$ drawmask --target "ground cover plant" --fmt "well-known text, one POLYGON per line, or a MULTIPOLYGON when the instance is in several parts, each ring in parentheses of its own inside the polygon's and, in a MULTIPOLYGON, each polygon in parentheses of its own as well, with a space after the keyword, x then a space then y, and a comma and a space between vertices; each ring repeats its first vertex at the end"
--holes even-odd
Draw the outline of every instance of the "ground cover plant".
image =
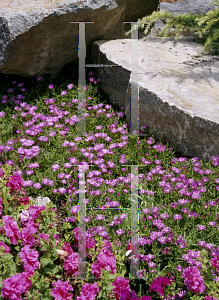
POLYGON ((216 8, 211 10, 204 14, 198 13, 193 14, 191 11, 187 14, 181 14, 175 15, 166 11, 155 11, 150 15, 146 16, 141 19, 138 19, 138 25, 134 25, 132 29, 125 34, 128 35, 139 26, 140 28, 144 28, 146 26, 144 33, 147 34, 149 30, 156 20, 160 19, 165 22, 165 25, 161 31, 157 36, 163 37, 163 41, 167 37, 175 36, 175 40, 177 41, 180 34, 191 33, 198 33, 200 38, 202 38, 204 45, 203 50, 197 53, 197 55, 218 55, 219 53, 219 0, 211 1, 210 0, 210 4, 216 5, 216 8), (170 31, 174 28, 174 30, 170 31))
POLYGON ((0 183, 0 299, 41 299, 72 300, 139 299, 202 299, 206 300, 219 299, 219 260, 218 225, 219 157, 214 157, 209 161, 179 156, 164 138, 158 141, 153 138, 146 125, 140 130, 148 135, 144 137, 126 136, 130 131, 126 124, 123 109, 116 111, 99 89, 99 80, 95 80, 90 70, 87 82, 86 117, 87 137, 76 137, 78 105, 77 92, 77 67, 75 73, 53 80, 41 77, 30 79, 9 75, 2 75, 0 91, 0 183), (130 245, 131 211, 122 207, 131 208, 131 167, 123 165, 145 165, 138 167, 139 191, 139 249, 137 254, 139 259, 139 270, 136 275, 139 279, 124 279, 129 277, 131 256, 130 245), (75 279, 78 275, 78 211, 79 179, 78 164, 86 171, 86 216, 84 220, 86 224, 86 246, 87 279, 75 279), (29 196, 40 196, 51 198, 51 202, 42 207, 34 206, 29 196))

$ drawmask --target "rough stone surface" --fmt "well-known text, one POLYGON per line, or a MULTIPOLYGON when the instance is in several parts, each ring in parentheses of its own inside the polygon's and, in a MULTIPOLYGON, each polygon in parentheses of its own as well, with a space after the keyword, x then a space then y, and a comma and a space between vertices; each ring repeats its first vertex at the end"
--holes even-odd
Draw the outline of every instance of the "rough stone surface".
POLYGON ((214 10, 217 6, 218 5, 210 4, 211 0, 187 0, 178 2, 174 3, 170 3, 162 2, 160 4, 160 11, 174 12, 174 15, 185 14, 189 13, 191 11, 193 14, 198 13, 204 14, 211 10, 214 10))
POLYGON ((62 68, 70 62, 78 62, 78 36, 79 24, 68 23, 71 21, 93 21, 96 23, 86 24, 86 54, 89 55, 90 47, 95 40, 104 39, 108 40, 126 37, 124 32, 131 28, 129 24, 121 23, 124 21, 136 21, 146 15, 150 14, 158 8, 159 0, 97 0, 85 0, 81 1, 69 0, 34 0, 0 0, 0 71, 5 74, 15 74, 29 77, 42 75, 43 76, 48 75, 52 78, 57 77, 62 68))
MULTIPOLYGON (((219 99, 218 95, 219 87, 219 56, 205 55, 198 57, 197 53, 203 49, 204 45, 203 40, 199 38, 197 33, 180 35, 177 43, 173 37, 168 37, 163 42, 162 37, 152 37, 150 34, 139 40, 134 41, 139 50, 138 63, 139 109, 139 128, 144 125, 148 125, 150 132, 158 139, 164 136, 168 139, 170 143, 175 144, 177 152, 192 157, 196 156, 200 158, 209 160, 212 156, 219 156, 219 99)), ((101 88, 109 97, 110 102, 115 103, 120 107, 124 106, 128 126, 130 126, 130 74, 131 68, 130 39, 121 39, 112 41, 95 41, 92 46, 91 62, 95 64, 112 64, 122 66, 113 68, 93 68, 95 78, 100 78, 101 82, 101 88)), ((189 1, 184 1, 176 4, 185 3, 189 1)), ((137 85, 137 81, 132 83, 137 85)))

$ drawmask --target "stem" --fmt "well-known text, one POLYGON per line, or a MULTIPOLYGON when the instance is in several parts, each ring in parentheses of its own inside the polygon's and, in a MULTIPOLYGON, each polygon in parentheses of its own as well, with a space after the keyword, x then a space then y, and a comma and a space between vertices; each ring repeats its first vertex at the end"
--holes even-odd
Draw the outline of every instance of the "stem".
POLYGON ((8 202, 7 199, 6 186, 4 186, 3 189, 3 193, 4 205, 5 215, 7 215, 8 202))

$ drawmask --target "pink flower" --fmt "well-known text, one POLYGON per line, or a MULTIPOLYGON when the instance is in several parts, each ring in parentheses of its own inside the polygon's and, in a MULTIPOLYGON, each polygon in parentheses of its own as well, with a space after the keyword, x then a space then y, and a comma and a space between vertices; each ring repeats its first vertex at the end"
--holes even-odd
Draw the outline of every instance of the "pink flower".
POLYGON ((213 298, 209 295, 207 296, 205 296, 204 300, 218 300, 218 298, 214 297, 213 298))
POLYGON ((30 279, 27 278, 31 276, 26 272, 24 272, 19 274, 17 273, 16 273, 12 276, 11 277, 4 280, 3 281, 3 287, 1 292, 3 297, 7 298, 5 299, 16 300, 21 300, 24 298, 20 297, 23 294, 21 293, 26 293, 30 288, 32 285, 32 283, 30 279))
POLYGON ((5 174, 3 170, 0 168, 0 177, 4 178, 4 174, 5 174))
POLYGON ((30 219, 33 220, 39 218, 42 210, 45 210, 45 206, 40 207, 31 205, 30 207, 29 205, 28 211, 30 215, 30 219))
POLYGON ((62 248, 62 250, 67 251, 69 255, 73 253, 73 251, 69 243, 64 242, 64 244, 62 248))
POLYGON ((212 266, 216 268, 217 272, 219 272, 219 254, 215 254, 217 255, 211 259, 211 262, 212 266))
POLYGON ((25 245, 29 245, 31 248, 35 243, 35 239, 32 235, 36 233, 37 231, 37 229, 33 226, 31 222, 28 222, 26 226, 26 227, 23 228, 21 232, 21 236, 22 244, 25 245))
POLYGON ((153 290, 154 290, 160 293, 161 296, 165 295, 164 294, 164 290, 165 286, 170 284, 171 286, 172 284, 172 282, 166 277, 159 277, 155 279, 153 283, 152 281, 151 284, 149 291, 150 293, 152 289, 153 290))
POLYGON ((202 278, 199 270, 198 267, 194 266, 193 267, 189 267, 184 269, 182 276, 184 278, 184 282, 187 287, 188 287, 189 291, 190 291, 196 294, 198 293, 202 293, 205 289, 207 287, 205 287, 203 278, 202 278))
POLYGON ((8 216, 3 216, 3 223, 5 223, 5 225, 3 225, 3 228, 5 231, 6 236, 10 238, 11 243, 15 245, 18 245, 18 239, 22 238, 21 237, 20 229, 18 228, 16 220, 15 222, 12 217, 8 216))
POLYGON ((38 251, 31 249, 29 245, 27 245, 21 249, 20 256, 21 259, 24 263, 24 267, 25 271, 31 273, 29 274, 33 275, 34 271, 39 268, 39 263, 38 259, 39 255, 38 251))
MULTIPOLYGON (((78 227, 74 229, 73 232, 75 236, 75 239, 78 240, 79 238, 78 234, 81 233, 82 233, 82 228, 78 227)), ((84 234, 86 233, 83 233, 82 238, 84 235, 84 239, 86 235, 84 234)))
POLYGON ((20 204, 24 204, 25 205, 30 203, 29 199, 30 198, 26 196, 21 198, 20 198, 19 202, 20 204))
POLYGON ((50 235, 44 233, 40 233, 39 235, 38 233, 39 238, 41 238, 46 241, 47 241, 47 240, 50 235))
POLYGON ((0 217, 2 213, 2 211, 3 205, 2 207, 3 200, 1 196, 0 199, 0 217))
POLYGON ((8 182, 7 181, 6 186, 11 188, 11 189, 10 193, 11 195, 14 190, 18 191, 21 190, 22 186, 22 184, 24 181, 24 180, 20 175, 20 174, 15 173, 14 175, 10 176, 9 175, 10 182, 8 182))
POLYGON ((111 290, 114 291, 116 294, 116 300, 119 300, 123 291, 126 289, 129 289, 130 290, 129 280, 127 280, 122 277, 118 277, 115 279, 117 280, 110 284, 116 287, 115 288, 111 290))
POLYGON ((142 300, 151 300, 153 298, 150 296, 142 296, 142 300))
POLYGON ((96 298, 98 291, 99 293, 99 288, 96 281, 95 283, 94 281, 94 284, 91 284, 85 283, 82 287, 80 294, 80 296, 78 296, 77 295, 76 300, 94 300, 96 298))
MULTIPOLYGON (((114 256, 115 255, 109 256, 105 254, 101 253, 100 253, 97 258, 97 262, 92 264, 91 267, 91 272, 92 274, 96 273, 96 280, 97 278, 98 280, 102 273, 102 269, 108 270, 112 271, 109 273, 111 274, 115 273, 116 265, 116 260, 114 256)), ((107 250, 109 251, 108 248, 107 250)))
POLYGON ((78 255, 78 253, 74 252, 73 253, 69 255, 66 259, 64 265, 63 263, 63 267, 67 272, 67 276, 70 275, 74 276, 78 276, 78 271, 79 263, 81 263, 81 259, 78 255))
POLYGON ((69 294, 68 291, 73 291, 73 287, 67 283, 69 282, 67 281, 63 282, 59 279, 58 281, 52 284, 56 286, 51 292, 51 296, 55 298, 55 300, 71 300, 73 296, 73 294, 69 294))
POLYGON ((60 233, 57 233, 53 235, 53 239, 54 237, 56 239, 56 243, 55 247, 57 247, 57 246, 60 241, 59 236, 58 238, 59 234, 60 233))

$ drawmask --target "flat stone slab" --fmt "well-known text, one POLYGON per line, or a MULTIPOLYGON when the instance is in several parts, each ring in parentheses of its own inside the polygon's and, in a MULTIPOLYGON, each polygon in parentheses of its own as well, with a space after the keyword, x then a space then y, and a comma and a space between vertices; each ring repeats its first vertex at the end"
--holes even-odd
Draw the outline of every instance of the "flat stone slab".
MULTIPOLYGON (((138 50, 138 83, 133 80, 133 84, 139 86, 139 128, 144 125, 148 125, 150 132, 157 138, 164 136, 172 143, 175 143, 177 151, 188 156, 210 159, 214 155, 219 155, 219 56, 205 55, 199 56, 196 54, 203 49, 205 43, 194 33, 190 34, 180 35, 177 43, 173 37, 168 37, 163 42, 162 37, 156 37, 146 36, 140 40, 133 40, 138 50)), ((119 65, 123 67, 107 68, 93 68, 96 78, 101 78, 101 89, 110 96, 109 98, 112 103, 116 103, 120 107, 124 106, 128 124, 130 125, 130 87, 131 80, 130 76, 131 72, 131 39, 119 39, 108 41, 97 41, 92 44, 92 54, 89 63, 99 64, 119 65)))

